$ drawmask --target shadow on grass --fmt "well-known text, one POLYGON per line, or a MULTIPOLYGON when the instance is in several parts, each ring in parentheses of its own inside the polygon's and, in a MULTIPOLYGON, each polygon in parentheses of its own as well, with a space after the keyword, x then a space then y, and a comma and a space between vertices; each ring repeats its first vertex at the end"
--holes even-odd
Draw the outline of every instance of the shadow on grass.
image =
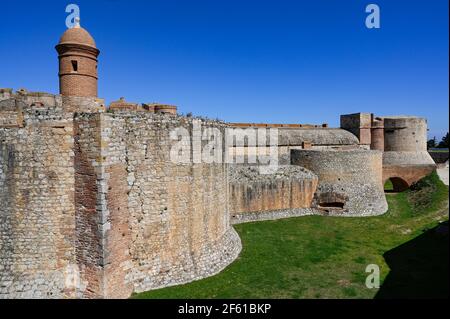
POLYGON ((376 299, 409 298, 448 298, 449 294, 449 244, 448 221, 436 227, 425 232, 421 235, 408 242, 397 247, 387 252, 383 255, 391 270, 375 297, 376 299))

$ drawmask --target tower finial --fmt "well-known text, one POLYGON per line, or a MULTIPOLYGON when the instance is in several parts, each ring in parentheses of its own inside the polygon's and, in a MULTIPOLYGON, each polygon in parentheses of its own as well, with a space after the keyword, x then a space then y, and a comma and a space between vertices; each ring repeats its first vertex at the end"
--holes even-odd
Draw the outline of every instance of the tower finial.
POLYGON ((75 22, 74 27, 75 28, 80 28, 80 17, 75 17, 74 22, 75 22))

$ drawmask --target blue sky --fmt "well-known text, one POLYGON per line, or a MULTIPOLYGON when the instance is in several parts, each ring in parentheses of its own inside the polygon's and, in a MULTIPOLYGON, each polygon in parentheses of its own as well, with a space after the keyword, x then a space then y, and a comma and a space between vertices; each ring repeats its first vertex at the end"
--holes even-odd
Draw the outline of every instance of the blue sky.
POLYGON ((81 23, 94 37, 101 52, 99 59, 99 95, 109 102, 123 96, 132 102, 158 102, 178 105, 181 111, 235 122, 322 123, 339 126, 339 114, 358 112, 373 112, 379 115, 410 114, 428 117, 430 134, 440 138, 448 129, 449 101, 448 84, 448 0, 390 0, 386 1, 332 0, 285 1, 245 0, 180 0, 126 1, 118 0, 88 1, 75 0, 71 1, 19 1, 3 1, 0 23, 0 87, 25 88, 38 91, 58 92, 56 43, 65 29, 65 5, 76 2, 81 8, 81 23), (366 29, 364 22, 366 17, 365 8, 368 3, 377 3, 381 10, 381 29, 366 29))

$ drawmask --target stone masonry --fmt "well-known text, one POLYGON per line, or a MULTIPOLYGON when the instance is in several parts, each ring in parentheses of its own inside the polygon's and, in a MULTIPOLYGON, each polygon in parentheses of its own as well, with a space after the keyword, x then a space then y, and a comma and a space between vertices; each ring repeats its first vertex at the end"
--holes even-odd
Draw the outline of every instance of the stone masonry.
POLYGON ((78 24, 64 33, 58 44, 60 95, 0 88, 0 298, 127 298, 133 293, 190 282, 216 274, 237 258, 242 248, 241 240, 231 224, 243 222, 314 214, 344 216, 365 216, 383 214, 388 208, 382 185, 390 178, 396 190, 405 189, 437 167, 426 150, 426 120, 415 117, 375 117, 371 112, 341 115, 341 128, 330 128, 326 125, 231 123, 178 115, 176 106, 157 103, 131 103, 122 98, 108 106, 97 95, 97 59, 100 52, 92 36, 78 24), (259 164, 247 163, 249 154, 270 153, 274 147, 277 158, 276 171, 261 173, 259 164), (269 139, 277 139, 277 143, 252 145, 244 135, 255 128, 264 129, 257 134, 265 135, 271 129, 277 130, 269 139), (225 142, 229 129, 239 130, 240 141, 230 145, 225 142), (236 161, 228 163, 227 153, 236 161))
POLYGON ((254 165, 234 165, 230 167, 230 212, 233 223, 239 223, 247 221, 253 221, 305 215, 312 213, 310 209, 315 191, 317 187, 318 179, 316 175, 304 168, 292 165, 280 166, 274 174, 261 174, 258 166, 254 165))
MULTIPOLYGON (((207 164, 171 163, 170 152, 175 141, 169 134, 176 128, 192 129, 194 119, 162 113, 133 112, 104 113, 94 98, 84 98, 84 105, 93 112, 76 113, 70 112, 72 99, 65 105, 61 96, 46 95, 39 98, 30 93, 0 101, 0 113, 19 120, 15 126, 10 125, 0 128, 0 249, 0 298, 60 298, 71 297, 94 298, 126 298, 132 293, 192 281, 218 272, 236 258, 241 248, 240 239, 230 225, 228 210, 228 165, 223 162, 207 164)), ((203 126, 223 131, 226 125, 219 122, 202 122, 203 126)))

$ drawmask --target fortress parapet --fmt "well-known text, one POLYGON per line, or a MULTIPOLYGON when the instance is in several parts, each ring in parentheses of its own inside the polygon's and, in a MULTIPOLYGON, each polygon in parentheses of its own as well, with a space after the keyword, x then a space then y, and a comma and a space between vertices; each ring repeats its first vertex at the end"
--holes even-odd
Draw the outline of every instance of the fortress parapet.
POLYGON ((298 124, 296 123, 292 124, 288 124, 266 123, 230 123, 228 124, 230 127, 243 128, 327 128, 329 124, 325 123, 324 123, 320 125, 308 124, 298 124))
POLYGON ((43 92, 30 92, 24 89, 21 89, 14 93, 10 89, 4 90, 3 96, 0 100, 0 127, 8 125, 13 117, 23 118, 27 123, 36 122, 43 118, 54 119, 55 121, 63 119, 71 120, 74 112, 84 112, 88 113, 95 112, 105 112, 104 100, 93 97, 76 97, 56 95, 43 92))
POLYGON ((110 103, 109 110, 114 112, 133 111, 144 111, 148 113, 164 114, 173 115, 173 116, 177 115, 177 107, 172 105, 163 104, 155 103, 143 103, 142 105, 135 103, 128 102, 122 97, 117 101, 110 103))
POLYGON ((173 115, 177 115, 177 106, 164 104, 155 103, 153 105, 155 112, 155 113, 159 113, 173 115))
POLYGON ((27 126, 35 127, 37 126, 48 125, 50 126, 70 120, 71 116, 63 109, 62 96, 39 92, 29 92, 24 89, 22 89, 14 93, 9 89, 7 93, 8 98, 0 99, 0 129, 5 128, 9 129, 20 128, 27 126))
MULTIPOLYGON (((223 269, 237 257, 241 249, 240 239, 230 224, 228 209, 228 165, 223 159, 217 163, 186 163, 173 160, 171 150, 181 142, 170 134, 181 127, 187 132, 192 129, 194 118, 151 114, 127 109, 113 114, 95 108, 102 105, 98 98, 54 95, 22 91, 0 102, 0 267, 0 298, 127 298, 132 293, 183 283, 213 275, 223 269)), ((226 125, 216 121, 201 121, 202 127, 219 131, 223 137, 226 125)), ((188 148, 192 159, 194 150, 188 148)), ((209 141, 201 141, 203 148, 209 141)))
POLYGON ((112 111, 144 111, 144 107, 143 109, 139 104, 135 103, 127 102, 124 97, 122 97, 117 101, 111 102, 109 106, 109 110, 112 111))
POLYGON ((153 103, 143 103, 142 106, 144 109, 145 110, 150 113, 155 113, 155 104, 153 103))

